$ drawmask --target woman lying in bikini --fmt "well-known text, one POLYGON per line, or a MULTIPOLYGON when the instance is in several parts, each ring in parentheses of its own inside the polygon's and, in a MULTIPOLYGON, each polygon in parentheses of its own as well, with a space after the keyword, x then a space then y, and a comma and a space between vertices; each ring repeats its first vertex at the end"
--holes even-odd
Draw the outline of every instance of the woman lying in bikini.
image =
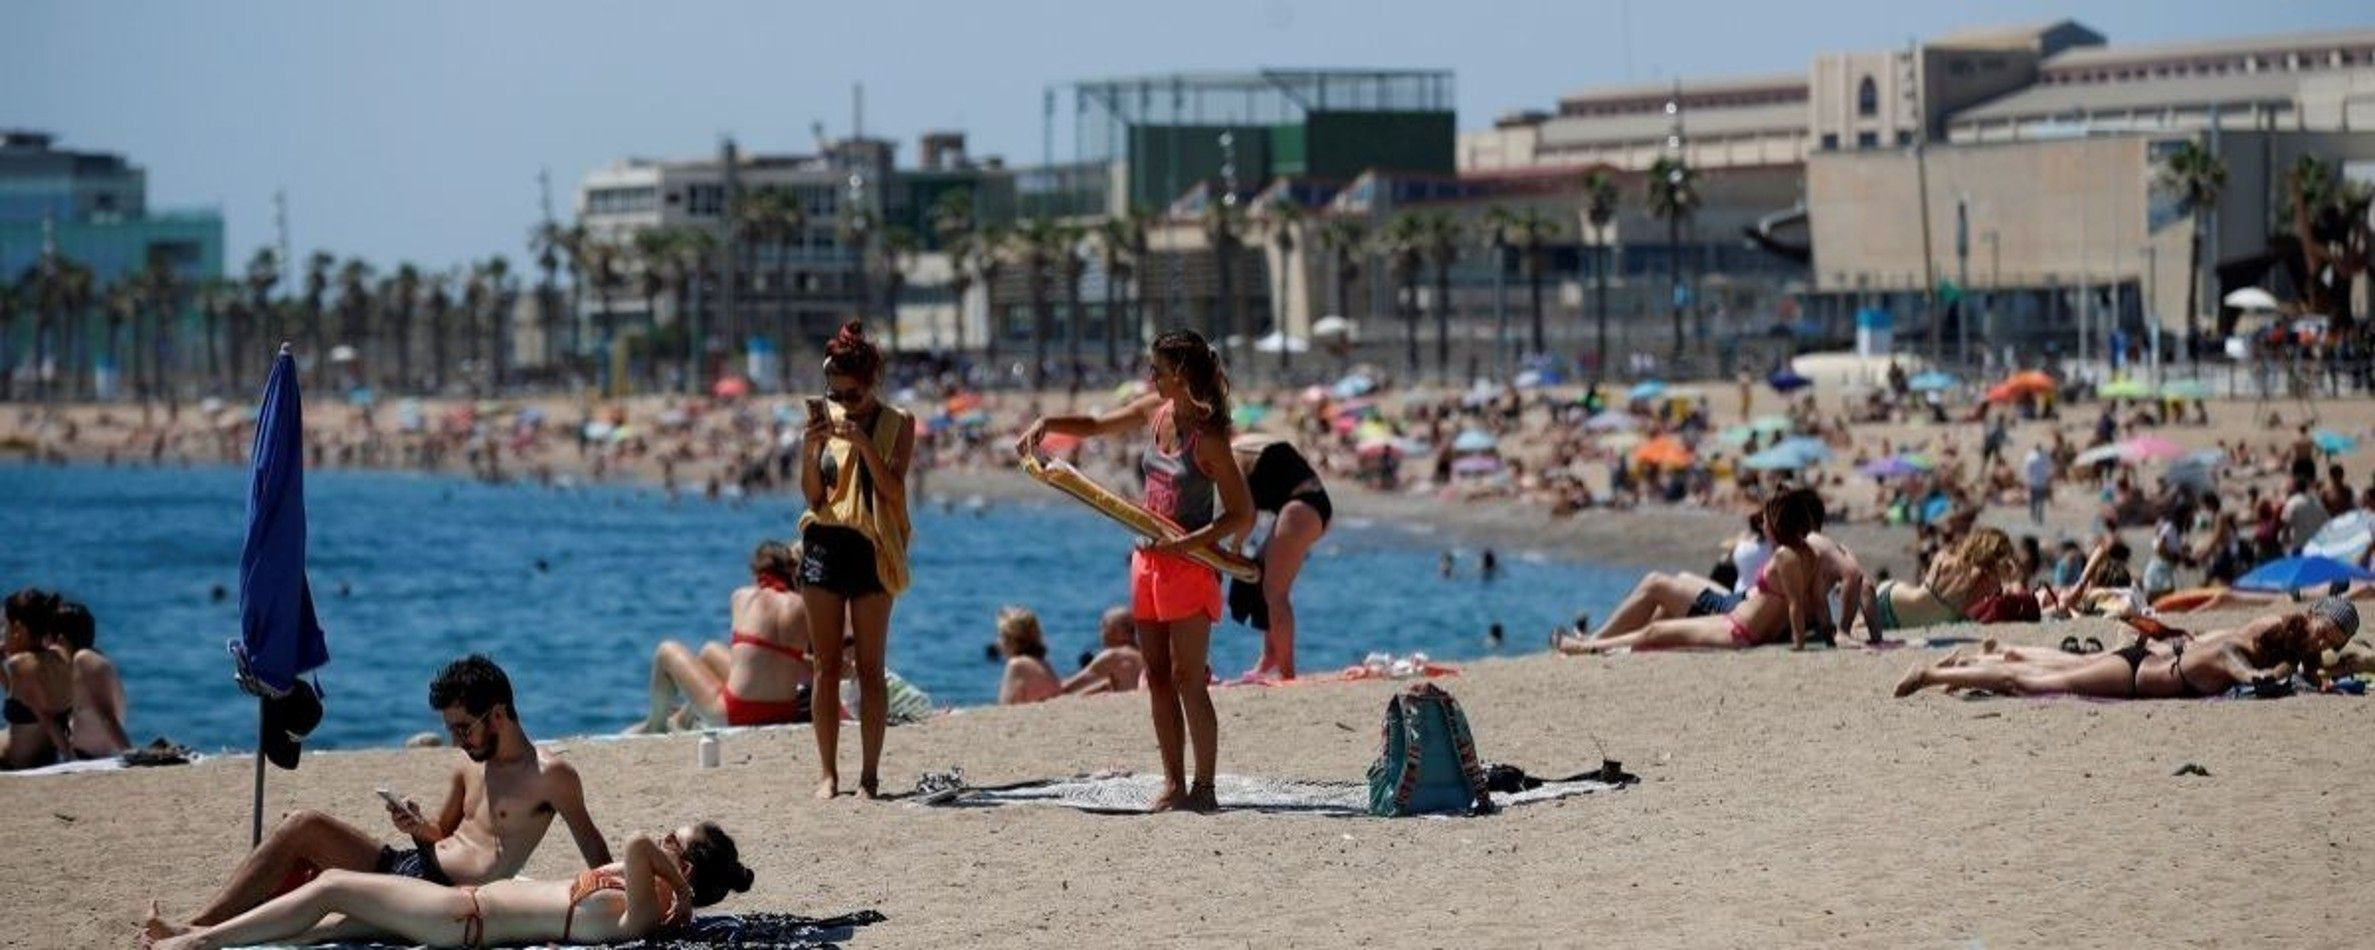
POLYGON ((2134 618, 2142 635, 2121 650, 2098 654, 2073 655, 2020 648, 1971 656, 1952 654, 1935 665, 1913 668, 1895 687, 1899 698, 1935 685, 1953 689, 1979 689, 2025 696, 2070 695, 2119 699, 2190 698, 2219 695, 2235 686, 2289 678, 2295 671, 2315 671, 2325 651, 2341 649, 2358 631, 2358 614, 2349 601, 2326 597, 2302 611, 2258 620, 2239 628, 2195 636, 2164 627, 2150 618, 2134 618), (2169 643, 2166 651, 2153 649, 2155 639, 2169 643))
POLYGON ((751 557, 752 584, 735 590, 730 598, 731 644, 708 643, 696 654, 679 641, 662 641, 653 657, 647 718, 630 732, 658 732, 691 727, 693 716, 710 724, 741 726, 802 722, 810 719, 805 687, 813 674, 809 658, 810 632, 796 577, 800 556, 796 548, 776 541, 761 542, 751 557), (685 701, 682 711, 673 711, 679 696, 685 701))
POLYGON ((706 906, 751 887, 753 873, 740 863, 735 842, 712 822, 681 828, 657 840, 640 834, 627 841, 624 861, 580 872, 572 881, 507 879, 479 886, 444 886, 408 877, 330 870, 304 885, 219 924, 170 933, 155 925, 143 934, 142 944, 164 950, 283 943, 307 944, 395 939, 432 947, 480 948, 500 944, 545 943, 602 943, 638 940, 690 921, 692 908, 706 906))
POLYGON ((1725 612, 1653 620, 1631 631, 1604 629, 1593 638, 1562 636, 1555 645, 1560 652, 1571 654, 1601 653, 1619 649, 1741 649, 1789 637, 1793 643, 1802 645, 1808 633, 1825 620, 1828 610, 1814 590, 1818 565, 1805 540, 1815 525, 1814 513, 1802 505, 1790 503, 1786 493, 1765 505, 1765 525, 1774 545, 1773 555, 1760 570, 1746 597, 1725 612))
POLYGON ((2007 579, 2017 574, 2016 549, 2005 532, 1989 527, 1974 527, 1958 545, 1933 557, 1919 583, 1888 580, 1865 586, 1862 594, 1870 636, 1876 640, 1885 632, 1963 621, 1970 607, 2002 590, 2007 579))

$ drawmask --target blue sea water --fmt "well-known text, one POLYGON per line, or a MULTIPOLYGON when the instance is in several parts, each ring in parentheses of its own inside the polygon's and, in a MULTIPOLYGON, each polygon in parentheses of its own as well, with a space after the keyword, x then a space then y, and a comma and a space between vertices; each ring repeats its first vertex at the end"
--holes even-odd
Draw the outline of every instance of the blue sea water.
MULTIPOLYGON (((615 486, 565 491, 400 473, 309 472, 310 574, 333 660, 319 674, 329 712, 311 747, 386 746, 438 724, 426 704, 426 683, 445 660, 485 651, 508 669, 530 734, 552 736, 616 731, 642 715, 650 652, 661 637, 723 639, 729 591, 747 581, 747 554, 759 539, 791 535, 798 503, 779 496, 722 504, 615 486)), ((0 587, 53 586, 89 604, 99 620, 100 646, 120 664, 131 700, 130 729, 137 742, 161 734, 203 749, 252 748, 256 708, 233 684, 224 642, 238 635, 237 588, 247 472, 233 468, 153 469, 0 465, 0 587)), ((1068 673, 1094 644, 1097 614, 1126 599, 1127 535, 1109 522, 1061 499, 1046 504, 926 505, 916 513, 912 590, 895 607, 889 664, 947 706, 993 702, 1000 668, 984 659, 998 607, 1019 603, 1040 612, 1056 669, 1068 673)), ((1475 552, 1461 551, 1455 578, 1437 576, 1441 546, 1422 531, 1341 520, 1307 563, 1297 588, 1300 667, 1311 672, 1357 663, 1369 651, 1422 652, 1450 661, 1488 655, 1487 626, 1505 625, 1508 653, 1540 650, 1544 632, 1586 605, 1599 612, 1628 589, 1634 574, 1502 550, 1500 579, 1478 580, 1475 552)), ((1214 631, 1213 666, 1225 676, 1249 668, 1260 650, 1257 632, 1226 624, 1214 631)))

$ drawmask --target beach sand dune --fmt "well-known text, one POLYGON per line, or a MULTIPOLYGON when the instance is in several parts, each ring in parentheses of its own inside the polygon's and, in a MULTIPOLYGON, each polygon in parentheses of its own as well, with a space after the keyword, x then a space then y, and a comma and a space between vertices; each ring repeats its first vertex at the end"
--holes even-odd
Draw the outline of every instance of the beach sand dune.
MULTIPOLYGON (((696 771, 692 738, 552 742, 587 775, 594 812, 612 838, 696 816, 715 818, 741 838, 758 887, 719 908, 823 914, 875 907, 890 920, 858 932, 852 946, 1064 946, 1140 942, 1160 946, 2336 946, 2361 944, 2375 917, 2355 896, 2374 871, 2375 772, 2365 751, 2375 703, 2357 698, 2118 703, 1887 696, 1897 675, 1935 650, 1736 653, 1481 661, 1445 683, 1465 704, 1484 757, 1555 775, 1597 766, 1603 750, 1646 779, 1641 786, 1466 819, 1375 820, 1261 814, 1101 816, 1048 807, 953 809, 806 798, 815 755, 805 730, 731 734, 720 770, 696 771), (2209 776, 2173 775, 2193 763, 2209 776)), ((220 880, 246 842, 249 761, 233 757, 193 767, 40 779, 0 778, 0 868, 17 919, 0 944, 34 947, 123 945, 146 898, 186 911, 220 880)), ((1155 765, 1142 697, 1131 695, 966 712, 891 732, 885 786, 905 787, 918 772, 959 765, 979 785, 1155 765)), ((1220 693, 1224 771, 1282 777, 1358 780, 1374 754, 1387 683, 1232 689, 1220 693)), ((427 795, 457 756, 452 750, 386 750, 311 757, 298 772, 270 775, 270 809, 316 808, 380 828, 375 784, 427 795)), ((558 828, 529 867, 538 878, 570 874, 577 857, 558 828)), ((1992 629, 2041 644, 2073 631, 2113 639, 2113 624, 1992 629)))

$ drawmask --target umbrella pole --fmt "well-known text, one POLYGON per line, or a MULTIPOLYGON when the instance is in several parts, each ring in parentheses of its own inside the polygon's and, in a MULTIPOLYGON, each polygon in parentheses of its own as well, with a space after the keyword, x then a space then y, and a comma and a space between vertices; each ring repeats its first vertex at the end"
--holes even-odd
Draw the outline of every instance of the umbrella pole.
POLYGON ((265 756, 263 738, 265 731, 264 701, 260 696, 258 702, 259 720, 259 741, 255 756, 253 791, 251 814, 251 850, 260 845, 265 776, 265 756))

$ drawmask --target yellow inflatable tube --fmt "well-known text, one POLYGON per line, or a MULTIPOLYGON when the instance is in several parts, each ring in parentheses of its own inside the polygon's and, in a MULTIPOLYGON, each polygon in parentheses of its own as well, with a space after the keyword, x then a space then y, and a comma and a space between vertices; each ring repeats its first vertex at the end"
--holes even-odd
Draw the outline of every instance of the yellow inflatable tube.
MULTIPOLYGON (((1185 534, 1177 526, 1095 482, 1064 461, 1024 458, 1022 468, 1029 476, 1068 495, 1135 533, 1158 542, 1175 540, 1185 534)), ((1203 547, 1186 554, 1190 559, 1248 583, 1258 583, 1261 576, 1260 565, 1244 556, 1203 547)))

